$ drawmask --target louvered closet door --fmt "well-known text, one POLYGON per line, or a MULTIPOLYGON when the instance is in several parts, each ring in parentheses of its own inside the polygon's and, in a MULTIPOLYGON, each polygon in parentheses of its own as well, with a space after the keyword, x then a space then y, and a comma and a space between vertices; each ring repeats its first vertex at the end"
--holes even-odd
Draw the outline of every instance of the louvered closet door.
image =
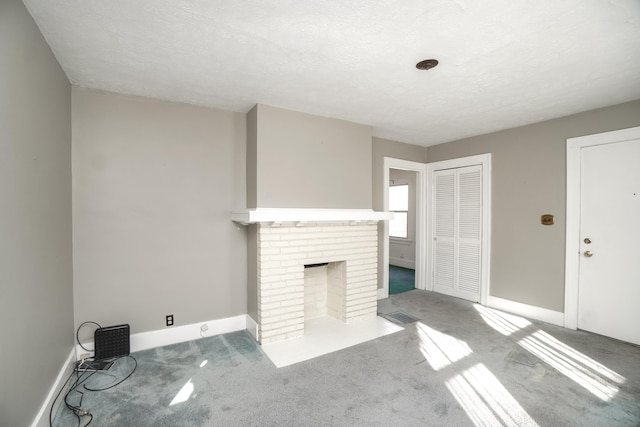
POLYGON ((435 202, 433 207, 434 221, 434 238, 432 255, 433 259, 433 269, 434 291, 454 296, 456 293, 455 280, 456 263, 455 254, 456 223, 455 219, 456 205, 455 201, 456 169, 447 170, 435 171, 433 177, 435 202))
POLYGON ((435 291, 476 302, 480 300, 481 266, 482 210, 482 170, 480 165, 438 171, 434 171, 434 186, 435 198, 434 209, 433 278, 435 291))

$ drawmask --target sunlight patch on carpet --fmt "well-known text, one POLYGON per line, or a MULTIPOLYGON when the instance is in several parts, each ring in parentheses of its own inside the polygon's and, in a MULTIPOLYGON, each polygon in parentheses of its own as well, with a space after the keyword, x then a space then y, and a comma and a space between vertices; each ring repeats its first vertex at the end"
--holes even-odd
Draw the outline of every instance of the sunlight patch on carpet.
POLYGON ((475 426, 481 427, 490 426, 534 427, 538 425, 518 402, 492 373, 482 364, 477 364, 454 377, 444 383, 461 405, 475 426))
POLYGON ((188 379, 190 380, 183 386, 170 403, 169 406, 172 406, 179 403, 182 403, 188 400, 194 390, 194 384, 192 383, 192 379, 188 379))
POLYGON ((479 312, 486 323, 501 334, 508 336, 518 332, 525 336, 517 341, 520 346, 581 386, 605 402, 609 402, 615 397, 619 390, 618 385, 625 382, 626 378, 560 341, 545 331, 539 330, 530 333, 526 333, 525 329, 533 326, 531 322, 521 317, 477 305, 475 307, 479 312))

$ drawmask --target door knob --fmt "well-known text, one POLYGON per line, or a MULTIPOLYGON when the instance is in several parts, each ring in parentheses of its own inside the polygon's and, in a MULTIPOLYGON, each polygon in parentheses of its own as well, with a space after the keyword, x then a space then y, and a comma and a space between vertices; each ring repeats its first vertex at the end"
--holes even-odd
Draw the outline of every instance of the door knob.
POLYGON ((589 238, 585 238, 584 241, 585 244, 589 244, 591 243, 591 239, 589 238))
POLYGON ((584 254, 585 257, 592 257, 593 255, 594 254, 590 251, 585 251, 584 254))

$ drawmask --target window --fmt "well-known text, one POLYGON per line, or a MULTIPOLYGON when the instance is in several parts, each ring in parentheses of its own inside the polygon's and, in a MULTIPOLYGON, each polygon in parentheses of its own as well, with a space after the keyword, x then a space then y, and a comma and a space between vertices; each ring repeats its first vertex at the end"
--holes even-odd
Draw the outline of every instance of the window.
POLYGON ((408 239, 408 184, 389 186, 389 211, 394 213, 395 218, 389 221, 389 237, 408 239))

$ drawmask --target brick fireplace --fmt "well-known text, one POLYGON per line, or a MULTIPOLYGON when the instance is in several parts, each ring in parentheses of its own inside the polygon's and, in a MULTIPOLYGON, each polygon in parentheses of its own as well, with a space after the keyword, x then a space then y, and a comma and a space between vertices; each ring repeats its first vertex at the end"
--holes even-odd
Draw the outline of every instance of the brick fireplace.
POLYGON ((304 335, 305 319, 327 315, 346 323, 377 316, 377 270, 378 250, 377 221, 389 219, 392 214, 362 210, 259 209, 234 213, 232 220, 245 224, 256 224, 256 258, 257 320, 256 338, 262 345, 304 335))

